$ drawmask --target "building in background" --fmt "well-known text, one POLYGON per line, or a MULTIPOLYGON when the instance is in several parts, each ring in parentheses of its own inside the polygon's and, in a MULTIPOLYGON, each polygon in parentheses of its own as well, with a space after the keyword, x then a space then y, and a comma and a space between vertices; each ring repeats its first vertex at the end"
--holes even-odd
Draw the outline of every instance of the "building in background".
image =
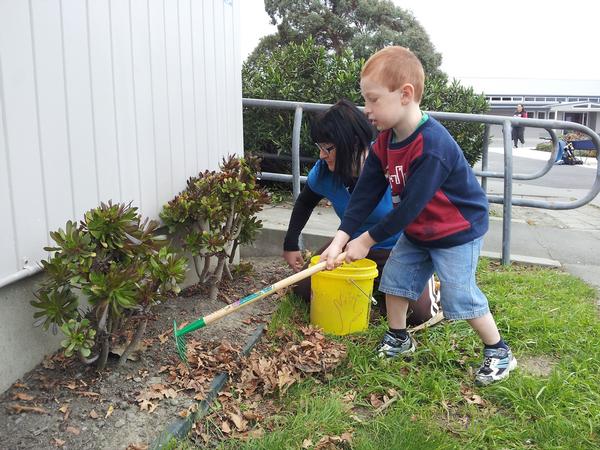
MULTIPOLYGON (((463 84, 472 86, 476 92, 483 92, 490 105, 490 114, 511 116, 514 112, 518 103, 523 104, 529 118, 546 119, 554 119, 575 122, 587 126, 596 132, 600 132, 600 80, 562 80, 540 79, 498 78, 460 78, 463 84)), ((542 129, 528 129, 525 138, 532 139, 547 135, 542 129)))

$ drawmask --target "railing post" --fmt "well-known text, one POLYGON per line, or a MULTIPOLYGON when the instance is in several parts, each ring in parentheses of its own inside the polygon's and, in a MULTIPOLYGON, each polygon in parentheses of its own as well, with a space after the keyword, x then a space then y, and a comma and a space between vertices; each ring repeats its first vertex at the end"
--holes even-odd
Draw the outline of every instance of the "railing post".
POLYGON ((511 222, 512 214, 512 193, 513 181, 512 177, 513 173, 512 142, 511 135, 512 127, 511 122, 507 120, 503 124, 504 165, 504 184, 503 207, 503 223, 502 246, 502 265, 510 265, 511 222))
POLYGON ((294 200, 296 200, 300 192, 300 157, 299 153, 300 141, 301 126, 303 111, 302 107, 298 105, 295 109, 293 129, 292 140, 292 147, 291 151, 292 157, 292 177, 293 175, 292 183, 294 200))
MULTIPOLYGON (((485 172, 488 170, 489 142, 489 134, 490 128, 489 124, 485 124, 483 140, 482 157, 482 171, 485 172)), ((487 177, 482 175, 481 180, 481 187, 487 195, 487 177)))
MULTIPOLYGON (((300 157, 299 153, 301 129, 303 110, 299 104, 295 109, 292 139, 292 147, 291 151, 292 161, 292 179, 293 197, 295 202, 299 195, 300 191, 300 157)), ((299 237, 298 245, 301 250, 305 249, 302 232, 299 237)))

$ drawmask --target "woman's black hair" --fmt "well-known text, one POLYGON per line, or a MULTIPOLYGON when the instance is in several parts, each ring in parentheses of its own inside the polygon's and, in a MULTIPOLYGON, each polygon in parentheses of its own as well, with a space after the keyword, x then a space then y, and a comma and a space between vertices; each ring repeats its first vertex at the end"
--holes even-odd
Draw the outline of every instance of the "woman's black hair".
POLYGON ((353 103, 343 98, 325 112, 318 115, 311 121, 311 139, 316 143, 333 143, 336 148, 336 158, 334 170, 334 176, 338 178, 344 183, 348 184, 358 175, 357 171, 360 167, 361 161, 365 151, 373 140, 376 132, 366 117, 353 103))

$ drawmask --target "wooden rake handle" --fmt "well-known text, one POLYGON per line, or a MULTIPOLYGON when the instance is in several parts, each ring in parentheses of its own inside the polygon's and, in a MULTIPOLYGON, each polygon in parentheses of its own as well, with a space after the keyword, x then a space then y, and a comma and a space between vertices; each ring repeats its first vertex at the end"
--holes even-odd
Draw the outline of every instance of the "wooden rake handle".
MULTIPOLYGON (((323 270, 326 268, 326 261, 322 261, 315 265, 301 271, 262 289, 222 308, 208 315, 201 318, 177 331, 175 335, 179 336, 204 327, 211 323, 220 319, 236 311, 249 304, 268 296, 323 270)), ((343 262, 346 257, 346 251, 337 256, 336 262, 343 262)))

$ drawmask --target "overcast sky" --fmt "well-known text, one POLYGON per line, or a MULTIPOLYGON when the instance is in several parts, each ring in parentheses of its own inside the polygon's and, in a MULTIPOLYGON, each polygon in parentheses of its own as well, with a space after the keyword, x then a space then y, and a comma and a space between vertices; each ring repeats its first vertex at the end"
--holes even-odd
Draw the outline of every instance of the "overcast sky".
MULTIPOLYGON (((425 0, 394 0, 395 4, 411 11, 427 31, 436 48, 443 56, 442 69, 453 78, 501 77, 598 80, 600 85, 600 2, 593 0, 506 0, 500 1, 466 0, 431 1, 425 0)), ((241 0, 241 51, 243 59, 253 50, 261 37, 275 31, 264 11, 263 0, 241 0)))

